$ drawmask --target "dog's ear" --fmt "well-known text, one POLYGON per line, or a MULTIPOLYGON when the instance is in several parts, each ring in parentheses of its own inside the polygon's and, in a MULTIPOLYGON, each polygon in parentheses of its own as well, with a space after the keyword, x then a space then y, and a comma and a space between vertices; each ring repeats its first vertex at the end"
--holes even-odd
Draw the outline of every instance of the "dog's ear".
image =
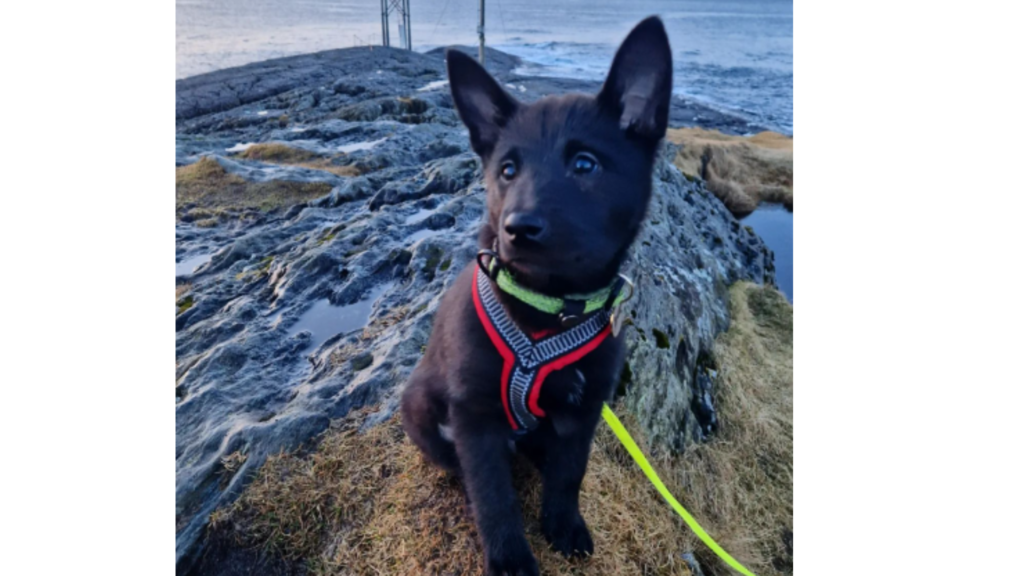
POLYGON ((667 34, 659 17, 652 16, 639 23, 630 33, 617 51, 608 76, 598 96, 600 105, 619 118, 621 128, 631 134, 656 143, 666 132, 672 87, 672 57, 667 34))
POLYGON ((456 109, 460 117, 469 130, 471 144, 474 150, 482 157, 489 155, 498 138, 501 129, 514 114, 519 105, 517 101, 503 90, 481 65, 468 55, 457 50, 449 49, 445 52, 451 91, 456 109))

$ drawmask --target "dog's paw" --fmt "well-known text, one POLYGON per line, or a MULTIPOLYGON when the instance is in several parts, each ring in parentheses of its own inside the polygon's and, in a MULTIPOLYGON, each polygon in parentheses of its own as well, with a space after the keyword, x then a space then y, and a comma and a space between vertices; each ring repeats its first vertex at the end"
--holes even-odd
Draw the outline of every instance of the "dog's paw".
POLYGON ((487 571, 487 576, 539 576, 539 569, 536 561, 525 538, 505 542, 501 547, 486 553, 487 571))
POLYGON ((594 548, 592 539, 588 529, 583 519, 578 512, 546 517, 542 523, 543 532, 547 540, 555 549, 567 557, 581 557, 591 555, 594 548))

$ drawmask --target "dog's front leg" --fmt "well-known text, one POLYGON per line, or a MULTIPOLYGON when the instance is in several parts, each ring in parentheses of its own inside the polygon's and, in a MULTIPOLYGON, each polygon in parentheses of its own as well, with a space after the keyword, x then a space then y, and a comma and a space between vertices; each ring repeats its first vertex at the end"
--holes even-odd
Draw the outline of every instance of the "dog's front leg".
POLYGON ((519 504, 512 482, 510 460, 511 456, 508 446, 509 429, 506 423, 500 419, 494 422, 466 421, 465 411, 455 408, 452 412, 455 434, 456 449, 464 475, 464 480, 484 549, 488 576, 539 576, 538 566, 525 537, 519 504))
POLYGON ((585 473, 596 422, 586 424, 567 437, 560 437, 558 442, 546 449, 545 464, 542 471, 543 479, 542 530, 549 543, 566 557, 588 555, 593 553, 593 541, 579 510, 579 492, 585 473))

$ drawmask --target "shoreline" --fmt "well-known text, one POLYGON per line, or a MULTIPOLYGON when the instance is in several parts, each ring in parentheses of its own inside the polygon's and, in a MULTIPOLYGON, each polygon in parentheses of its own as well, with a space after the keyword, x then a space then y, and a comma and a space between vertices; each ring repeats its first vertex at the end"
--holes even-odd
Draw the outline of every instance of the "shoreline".
MULTIPOLYGON (((444 80, 443 48, 436 48, 423 52, 412 52, 395 48, 375 46, 332 49, 313 53, 265 60, 204 73, 176 80, 176 118, 179 122, 245 105, 295 89, 316 87, 331 73, 342 75, 351 74, 353 67, 372 74, 365 61, 378 61, 383 54, 412 63, 434 62, 422 71, 435 74, 435 81, 444 80), (233 86, 228 91, 214 94, 209 93, 212 86, 233 86)), ((515 71, 525 63, 521 58, 488 47, 486 57, 487 69, 504 83, 516 85, 515 96, 528 101, 547 95, 575 92, 594 93, 601 86, 601 82, 561 77, 520 75, 515 71)), ((695 127, 718 131, 731 135, 750 135, 770 129, 750 121, 737 113, 731 113, 674 93, 670 115, 670 126, 674 128, 695 127)), ((452 46, 475 56, 476 47, 452 46)), ((405 86, 415 91, 420 87, 405 86)))

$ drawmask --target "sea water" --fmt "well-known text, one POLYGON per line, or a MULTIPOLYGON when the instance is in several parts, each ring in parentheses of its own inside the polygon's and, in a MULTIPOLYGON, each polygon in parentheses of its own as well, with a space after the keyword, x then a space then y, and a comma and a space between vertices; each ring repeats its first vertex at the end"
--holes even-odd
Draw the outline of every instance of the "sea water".
MULTIPOLYGON (((486 35, 488 45, 526 59, 521 73, 602 80, 617 46, 638 20, 655 13, 663 17, 673 47, 675 92, 777 131, 792 135, 793 0, 489 0, 486 5, 486 35)), ((177 74, 179 78, 262 60, 329 49, 381 43, 380 2, 376 0, 177 0, 177 74)), ((412 0, 411 5, 413 46, 418 52, 449 44, 476 45, 479 0, 412 0)))
POLYGON ((794 257, 793 244, 793 213, 787 210, 781 204, 761 204, 754 212, 742 219, 741 223, 751 227, 754 231, 774 253, 774 257, 776 283, 780 291, 784 293, 790 302, 794 302, 793 281, 793 263, 794 257))

